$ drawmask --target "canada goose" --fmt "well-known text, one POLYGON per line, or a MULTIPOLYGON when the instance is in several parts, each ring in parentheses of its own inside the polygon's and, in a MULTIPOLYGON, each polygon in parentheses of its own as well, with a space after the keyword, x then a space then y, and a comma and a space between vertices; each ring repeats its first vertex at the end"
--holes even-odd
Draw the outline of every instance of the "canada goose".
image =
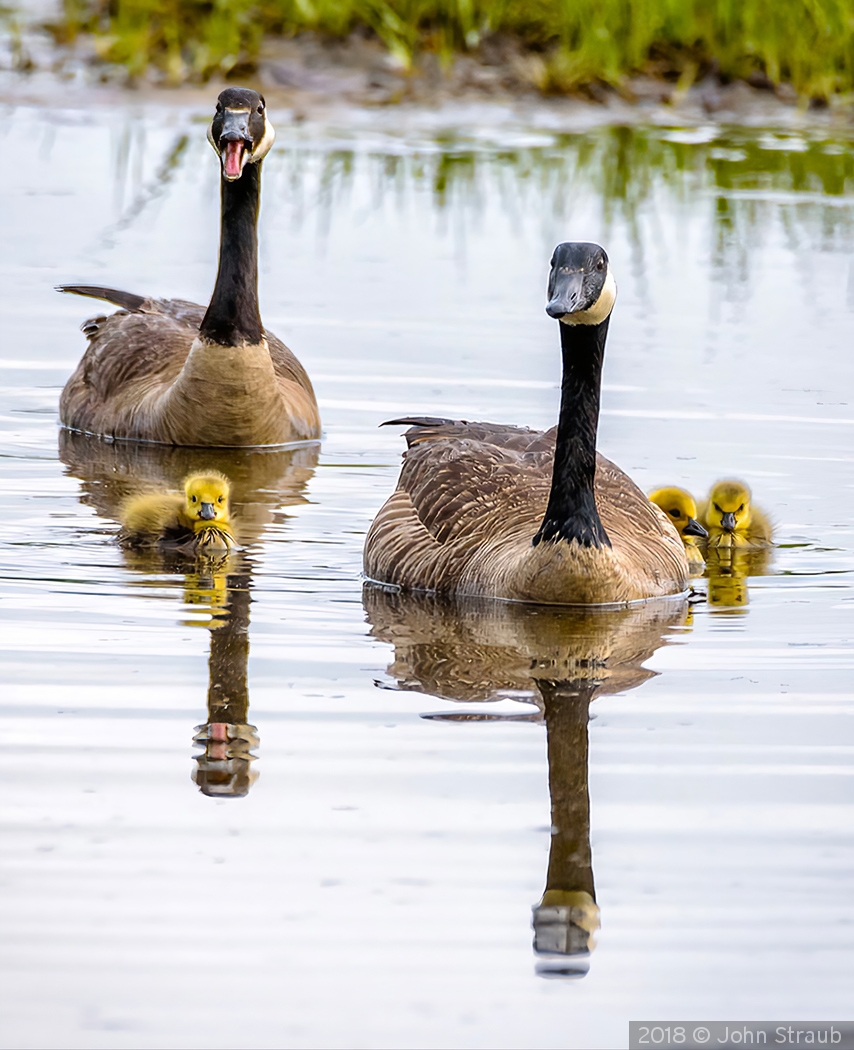
POLYGON ((63 284, 58 290, 105 300, 123 308, 109 317, 94 317, 82 326, 90 344, 60 398, 60 419, 66 428, 128 440, 151 441, 174 445, 237 446, 273 445, 320 438, 320 421, 315 397, 307 374, 290 350, 261 324, 257 294, 257 232, 261 162, 274 142, 274 131, 268 119, 263 96, 246 88, 228 88, 221 93, 207 136, 221 159, 221 233, 218 276, 208 309, 182 300, 160 300, 102 287, 63 284))
POLYGON ((154 492, 133 497, 121 507, 119 515, 122 525, 119 542, 128 547, 153 546, 192 553, 221 554, 236 546, 228 505, 230 486, 227 478, 217 471, 189 475, 185 481, 183 494, 168 492, 154 492))
POLYGON ((683 544, 671 522, 620 469, 595 452, 603 352, 617 290, 605 251, 593 243, 565 243, 557 246, 551 261, 547 313, 559 321, 563 361, 562 393, 558 427, 545 433, 492 424, 430 419, 399 419, 390 422, 416 424, 406 433, 408 447, 396 490, 380 510, 366 537, 363 568, 368 579, 409 589, 553 604, 612 604, 683 593, 689 571, 683 544))
POLYGON ((690 493, 680 487, 663 487, 649 494, 650 501, 659 507, 670 519, 682 538, 685 548, 691 575, 702 575, 705 563, 701 553, 696 544, 696 539, 708 539, 708 532, 698 521, 696 504, 690 493))
POLYGON ((700 512, 709 533, 708 547, 737 547, 745 549, 759 549, 772 546, 772 526, 767 516, 752 503, 750 489, 745 483, 737 480, 721 480, 716 482, 700 512))

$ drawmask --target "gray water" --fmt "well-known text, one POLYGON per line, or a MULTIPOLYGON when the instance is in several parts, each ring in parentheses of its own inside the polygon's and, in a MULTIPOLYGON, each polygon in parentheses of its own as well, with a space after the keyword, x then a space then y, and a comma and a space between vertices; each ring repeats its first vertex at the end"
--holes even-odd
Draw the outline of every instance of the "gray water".
POLYGON ((110 445, 58 431, 57 395, 85 346, 77 326, 102 305, 53 293, 56 283, 79 281, 205 301, 213 284, 218 230, 218 171, 199 116, 185 110, 130 105, 80 110, 5 107, 2 206, 0 397, 2 732, 1 1045, 31 1047, 623 1046, 631 1019, 850 1019, 852 956, 854 493, 852 338, 854 315, 854 155, 848 140, 710 128, 593 130, 578 136, 462 127, 444 136, 278 122, 279 142, 263 166, 261 314, 310 370, 324 417, 323 447, 237 455, 110 445), (698 580, 696 600, 593 615, 484 603, 450 606, 362 589, 359 554, 369 521, 394 486, 403 439, 380 421, 405 412, 550 426, 557 415, 558 333, 543 311, 549 254, 565 238, 604 243, 620 289, 606 356, 600 448, 647 489, 672 482, 703 496, 717 476, 743 476, 776 524, 777 549, 730 580, 698 580), (123 554, 115 542, 117 502, 139 483, 171 484, 212 458, 233 477, 247 548, 217 572, 123 554))

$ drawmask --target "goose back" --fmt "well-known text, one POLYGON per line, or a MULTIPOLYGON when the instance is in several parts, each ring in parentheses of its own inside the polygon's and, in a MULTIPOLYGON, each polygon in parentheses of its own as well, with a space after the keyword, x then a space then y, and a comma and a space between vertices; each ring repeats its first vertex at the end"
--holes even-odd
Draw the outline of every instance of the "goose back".
POLYGON ((87 349, 60 397, 61 423, 73 430, 131 440, 151 440, 167 444, 238 446, 276 444, 319 438, 320 422, 314 393, 306 371, 282 341, 268 331, 258 346, 225 347, 200 340, 199 329, 207 308, 184 300, 151 299, 111 289, 88 286, 64 286, 62 290, 104 299, 123 307, 111 315, 91 317, 81 327, 88 340, 87 349))
POLYGON ((409 589, 453 595, 489 595, 506 599, 557 604, 612 604, 684 592, 687 580, 687 563, 682 541, 666 517, 622 471, 602 455, 597 455, 594 491, 597 508, 612 545, 586 548, 575 541, 531 543, 548 505, 554 459, 557 427, 544 432, 495 424, 421 418, 406 434, 408 447, 396 489, 373 522, 366 541, 364 567, 367 578, 409 589))

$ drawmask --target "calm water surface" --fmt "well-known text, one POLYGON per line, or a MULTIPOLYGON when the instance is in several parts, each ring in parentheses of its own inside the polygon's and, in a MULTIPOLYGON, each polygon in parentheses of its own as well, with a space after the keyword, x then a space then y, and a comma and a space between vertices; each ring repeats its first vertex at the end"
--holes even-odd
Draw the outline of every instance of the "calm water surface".
POLYGON ((742 131, 605 129, 567 138, 515 130, 494 141, 470 127, 440 138, 279 123, 279 142, 264 166, 261 313, 313 375, 325 424, 321 450, 229 455, 110 446, 57 431, 57 394, 85 346, 77 325, 101 306, 53 293, 54 283, 77 280, 205 301, 214 282, 219 176, 200 121, 182 110, 4 110, 6 141, 27 144, 2 165, 0 408, 2 727, 2 1045, 34 1047, 625 1046, 628 1019, 850 1019, 852 957, 854 437, 854 154, 848 141, 742 131), (592 615, 478 603, 455 607, 362 589, 359 554, 370 519, 394 485, 403 440, 382 419, 424 412, 547 426, 557 417, 559 355, 556 327, 543 312, 549 253, 563 239, 596 239, 607 247, 620 289, 606 359, 600 446, 645 488, 677 482, 702 495, 718 475, 744 476, 776 523, 780 549, 729 579, 698 582, 708 600, 592 615), (115 542, 117 502, 144 482, 176 483, 189 469, 214 462, 233 476, 247 548, 217 572, 122 554, 115 542))

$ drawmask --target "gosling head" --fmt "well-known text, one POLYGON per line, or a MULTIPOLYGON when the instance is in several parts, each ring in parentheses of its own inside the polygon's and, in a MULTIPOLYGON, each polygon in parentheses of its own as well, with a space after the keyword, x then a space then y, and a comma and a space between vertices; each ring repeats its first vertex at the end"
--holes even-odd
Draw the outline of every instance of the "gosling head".
POLYGON ((266 114, 266 105, 263 96, 253 90, 242 88, 228 88, 220 93, 214 117, 208 129, 208 139, 221 159, 223 179, 231 182, 240 178, 247 163, 259 163, 270 150, 275 139, 275 131, 266 114))
POLYGON ((197 531, 216 523, 227 523, 229 516, 228 502, 230 487, 227 477, 217 472, 211 472, 192 474, 185 479, 185 511, 197 531))
POLYGON ((658 506, 668 517, 683 539, 687 537, 708 538, 708 532, 699 522, 696 517, 697 511, 694 499, 686 490, 676 487, 664 487, 649 494, 650 501, 658 506))
POLYGON ((549 316, 569 325, 599 325, 609 317, 615 302, 617 289, 606 252, 597 244, 582 242, 566 242, 557 246, 552 257, 548 289, 549 301, 545 309, 549 316))
POLYGON ((751 493, 747 485, 738 480, 723 480, 715 483, 710 494, 708 509, 706 513, 707 524, 726 533, 736 533, 748 528, 751 520, 750 503, 751 493))

